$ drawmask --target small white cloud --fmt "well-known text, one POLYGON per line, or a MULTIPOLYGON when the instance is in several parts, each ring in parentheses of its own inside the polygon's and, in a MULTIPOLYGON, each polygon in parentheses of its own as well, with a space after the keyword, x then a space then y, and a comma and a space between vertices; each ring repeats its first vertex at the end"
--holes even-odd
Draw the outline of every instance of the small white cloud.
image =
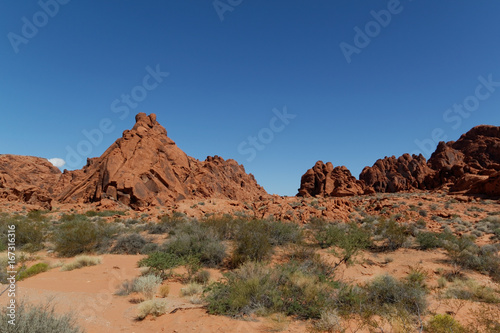
POLYGON ((60 158, 52 158, 47 160, 56 167, 60 168, 64 166, 66 164, 65 160, 64 160, 60 158))

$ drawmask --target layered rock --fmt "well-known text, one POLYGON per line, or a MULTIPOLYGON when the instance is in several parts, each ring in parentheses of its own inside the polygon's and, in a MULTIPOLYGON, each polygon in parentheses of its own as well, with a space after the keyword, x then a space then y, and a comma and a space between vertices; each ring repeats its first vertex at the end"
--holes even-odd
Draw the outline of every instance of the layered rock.
POLYGON ((374 192, 371 188, 366 187, 364 183, 356 179, 345 166, 338 166, 334 168, 332 163, 328 161, 325 165, 322 161, 317 161, 313 168, 309 169, 301 178, 301 185, 299 189, 298 196, 313 196, 336 197, 360 195, 374 192))
POLYGON ((5 199, 9 201, 19 201, 39 206, 44 209, 51 209, 51 204, 56 191, 55 188, 61 176, 61 171, 50 163, 47 159, 29 156, 7 155, 0 155, 0 199, 5 199))
POLYGON ((136 117, 136 123, 132 129, 124 131, 123 136, 107 149, 101 157, 88 160, 87 165, 81 170, 74 172, 67 172, 63 177, 69 184, 62 192, 58 199, 62 202, 96 202, 104 199, 115 200, 135 209, 143 207, 168 204, 181 199, 198 197, 202 198, 215 197, 239 200, 256 200, 268 194, 259 186, 252 175, 246 174, 244 168, 233 160, 226 161, 219 157, 208 158, 202 162, 186 155, 167 135, 167 130, 156 121, 156 115, 140 113, 136 117))
POLYGON ((372 186, 376 192, 389 192, 391 193, 403 191, 410 191, 416 189, 426 189, 426 179, 429 175, 433 174, 433 170, 427 165, 425 157, 421 155, 414 155, 404 154, 398 158, 394 156, 377 160, 375 164, 371 167, 365 167, 361 173, 359 178, 368 186, 372 186))

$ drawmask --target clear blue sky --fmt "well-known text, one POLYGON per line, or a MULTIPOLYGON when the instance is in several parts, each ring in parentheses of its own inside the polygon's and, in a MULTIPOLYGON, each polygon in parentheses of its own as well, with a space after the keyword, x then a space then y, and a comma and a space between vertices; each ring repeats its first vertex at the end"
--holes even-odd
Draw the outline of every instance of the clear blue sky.
MULTIPOLYGON (((430 151, 431 132, 439 127, 448 140, 456 140, 463 133, 478 124, 500 125, 500 83, 481 87, 478 77, 500 81, 500 1, 451 1, 417 0, 386 1, 320 0, 304 1, 220 0, 218 13, 211 0, 201 1, 61 0, 57 13, 53 1, 42 1, 52 16, 44 14, 38 1, 0 1, 0 111, 0 153, 67 159, 68 147, 75 150, 86 139, 82 131, 97 129, 102 119, 109 119, 111 127, 84 157, 99 156, 127 129, 133 126, 135 112, 155 113, 171 138, 188 154, 199 159, 215 154, 237 160, 271 193, 295 195, 301 175, 318 160, 347 166, 357 177, 364 166, 371 165, 379 158, 420 150, 414 140, 427 140, 424 148, 430 151), (157 67, 170 74, 157 85, 152 77, 147 79, 148 91, 142 86, 148 65, 153 72, 157 67), (273 108, 282 112, 285 106, 288 113, 296 116, 285 125, 274 117, 273 108), (120 96, 133 93, 141 101, 128 108, 120 96), (449 108, 464 103, 472 110, 459 112, 449 108), (356 50, 354 27, 373 37, 358 35, 356 50), (351 51, 349 64, 341 46, 351 51), (377 24, 371 11, 381 13, 377 24), (250 162, 252 148, 257 153, 250 162), (248 136, 256 137, 257 142, 252 143, 248 136), (127 108, 130 114, 121 118, 127 108)), ((65 168, 76 169, 85 163, 68 163, 65 168)))

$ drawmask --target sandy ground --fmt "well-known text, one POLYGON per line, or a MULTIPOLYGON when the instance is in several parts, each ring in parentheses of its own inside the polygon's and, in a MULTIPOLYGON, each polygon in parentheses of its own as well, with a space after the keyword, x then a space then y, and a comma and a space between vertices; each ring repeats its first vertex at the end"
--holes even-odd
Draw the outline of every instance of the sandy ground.
MULTIPOLYGON (((142 321, 136 321, 137 306, 134 301, 138 296, 115 296, 115 292, 124 280, 131 279, 140 275, 137 262, 143 256, 119 255, 103 255, 101 265, 63 272, 59 268, 55 268, 17 283, 18 293, 17 300, 24 300, 29 303, 44 303, 48 300, 55 304, 57 312, 70 312, 74 313, 79 324, 90 333, 140 332, 242 332, 261 332, 274 325, 270 319, 260 318, 249 320, 237 320, 222 316, 210 316, 198 305, 191 304, 188 297, 180 296, 181 283, 170 282, 170 293, 167 297, 168 305, 167 314, 157 318, 149 317, 142 321)), ((292 322, 284 332, 306 332, 306 324, 302 322, 292 322)), ((5 305, 8 300, 7 292, 0 297, 0 302, 5 305)))

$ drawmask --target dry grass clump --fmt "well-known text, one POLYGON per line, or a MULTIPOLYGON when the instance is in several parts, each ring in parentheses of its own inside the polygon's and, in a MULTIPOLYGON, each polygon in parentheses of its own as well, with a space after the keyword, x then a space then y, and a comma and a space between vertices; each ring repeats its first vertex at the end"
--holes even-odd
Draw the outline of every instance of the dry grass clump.
POLYGON ((151 275, 141 276, 134 280, 133 290, 142 293, 145 299, 151 300, 154 296, 158 290, 163 280, 157 275, 149 274, 151 275))
POLYGON ((138 309, 137 319, 139 320, 143 320, 144 319, 149 315, 156 317, 160 316, 166 313, 167 303, 165 300, 157 299, 151 299, 143 302, 139 304, 138 309))
POLYGON ((84 256, 79 256, 75 257, 75 260, 69 263, 65 264, 61 267, 61 271, 70 271, 76 269, 78 269, 89 266, 93 266, 97 265, 101 263, 101 259, 100 257, 90 256, 82 255, 84 256))
POLYGON ((181 288, 181 295, 184 296, 191 296, 195 295, 200 294, 203 292, 203 286, 197 283, 189 283, 185 288, 181 288))
POLYGON ((76 324, 75 316, 71 313, 63 314, 57 314, 52 304, 48 303, 41 305, 28 305, 23 302, 17 303, 15 327, 7 322, 11 319, 8 314, 8 310, 4 307, 0 311, 0 332, 25 333, 38 332, 63 333, 83 333, 86 332, 76 324))

